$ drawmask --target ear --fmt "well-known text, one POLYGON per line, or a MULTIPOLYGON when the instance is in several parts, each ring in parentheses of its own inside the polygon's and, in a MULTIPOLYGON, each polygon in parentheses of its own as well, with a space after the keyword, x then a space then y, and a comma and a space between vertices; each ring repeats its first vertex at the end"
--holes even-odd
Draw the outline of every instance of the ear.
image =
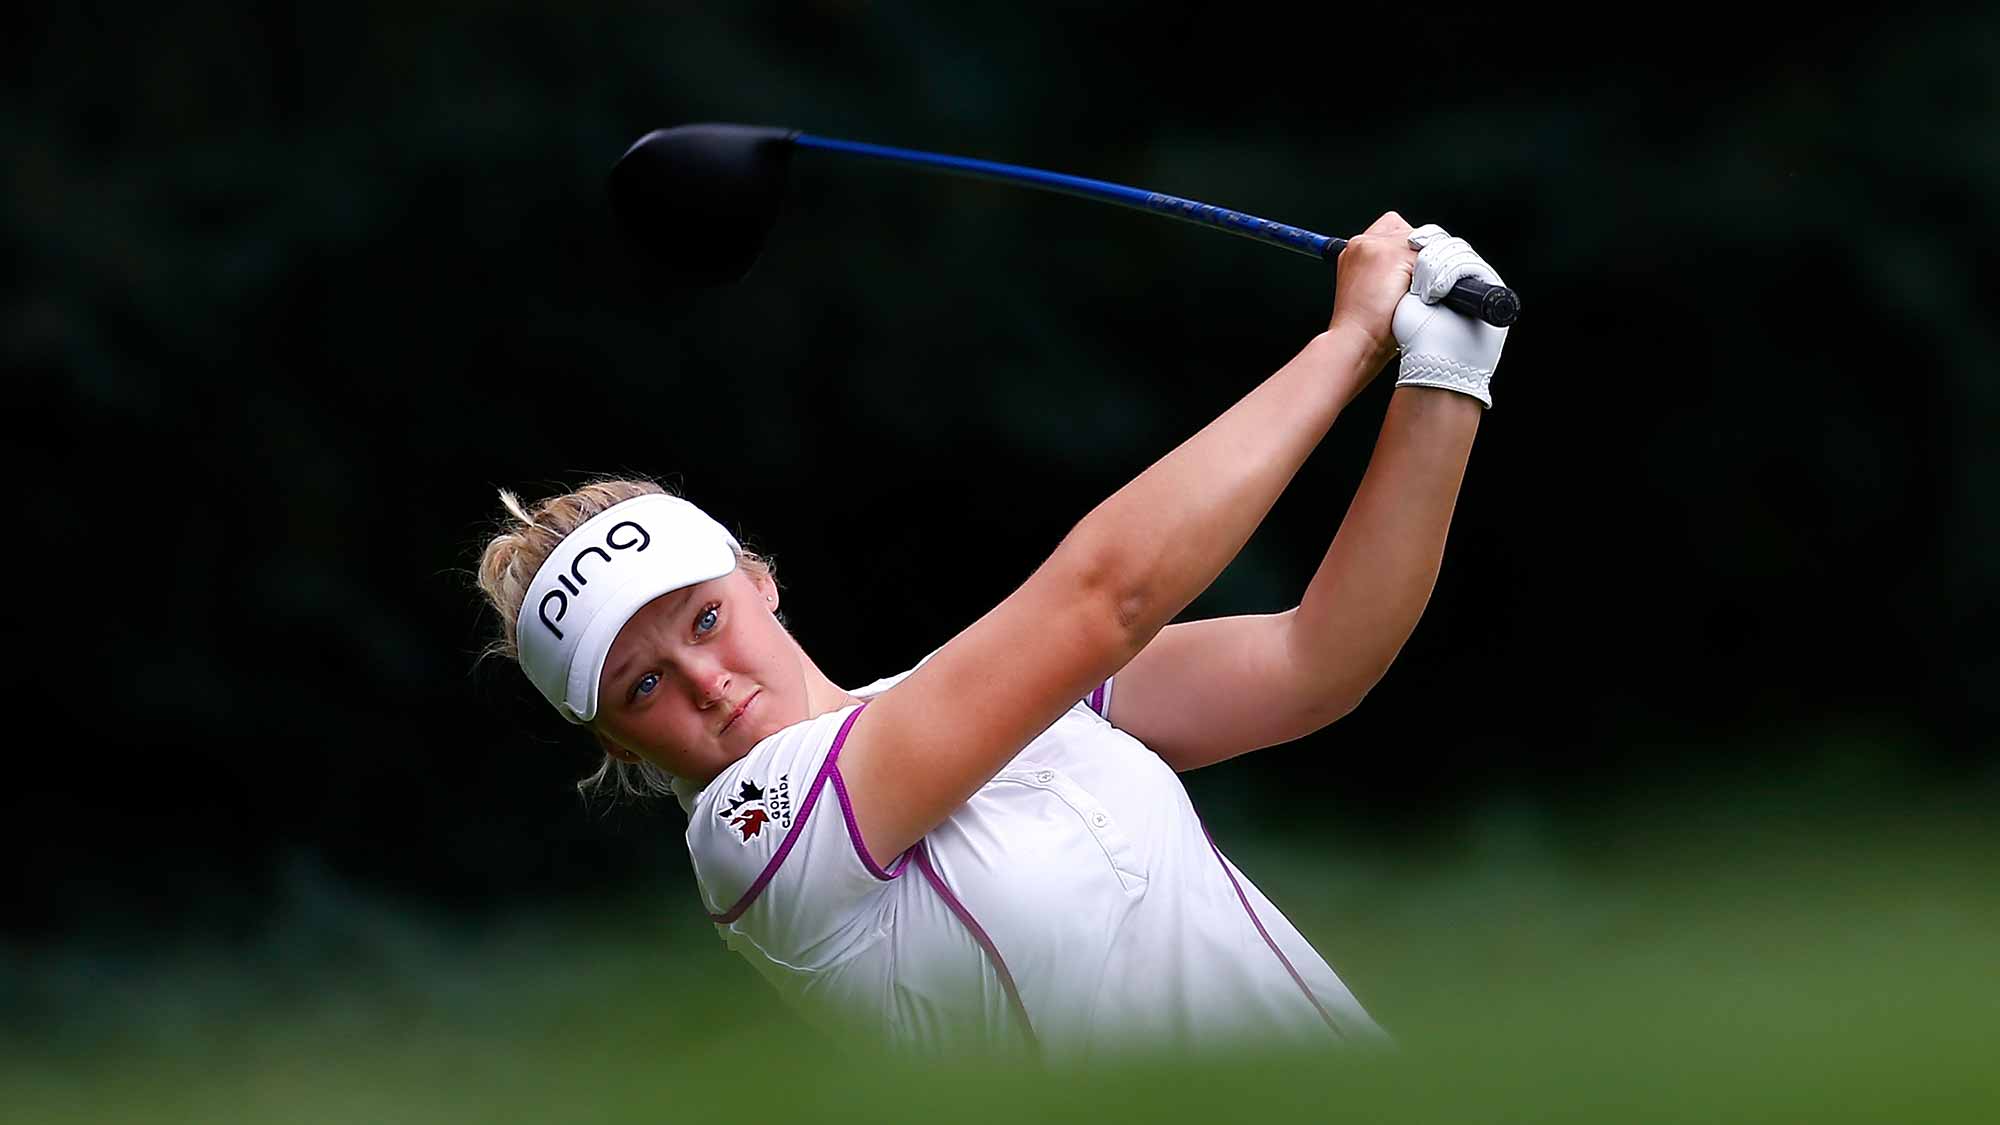
POLYGON ((642 759, 636 754, 613 741, 600 731, 593 731, 594 737, 605 754, 617 761, 628 764, 639 764, 642 759))
POLYGON ((780 601, 779 592, 775 584, 769 577, 755 574, 749 576, 753 585, 767 612, 775 613, 779 607, 780 601))

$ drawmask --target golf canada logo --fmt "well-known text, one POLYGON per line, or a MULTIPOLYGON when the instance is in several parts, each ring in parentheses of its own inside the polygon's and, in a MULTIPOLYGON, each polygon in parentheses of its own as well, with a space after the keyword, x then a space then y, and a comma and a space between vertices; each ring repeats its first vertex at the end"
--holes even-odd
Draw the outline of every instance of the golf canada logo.
POLYGON ((789 829, 792 822, 792 803, 788 775, 782 775, 767 788, 747 779, 742 782, 735 797, 726 800, 716 815, 736 831, 739 843, 746 845, 763 831, 767 825, 775 824, 778 829, 789 829))

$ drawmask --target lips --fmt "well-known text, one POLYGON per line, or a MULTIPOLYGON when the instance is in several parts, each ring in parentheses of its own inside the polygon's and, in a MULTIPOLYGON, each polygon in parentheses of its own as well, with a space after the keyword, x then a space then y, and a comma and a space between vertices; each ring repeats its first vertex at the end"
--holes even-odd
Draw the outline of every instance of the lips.
POLYGON ((747 710, 750 705, 761 693, 761 689, 755 691, 736 707, 718 733, 726 733, 747 710))

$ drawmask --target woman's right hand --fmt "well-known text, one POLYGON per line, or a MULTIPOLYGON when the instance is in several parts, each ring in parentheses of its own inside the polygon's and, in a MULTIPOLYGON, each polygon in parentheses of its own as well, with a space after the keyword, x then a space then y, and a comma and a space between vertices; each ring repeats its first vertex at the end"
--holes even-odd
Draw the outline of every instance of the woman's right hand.
POLYGON ((1393 329, 1395 312, 1402 297, 1409 293, 1418 252, 1410 247, 1407 238, 1412 228, 1395 210, 1383 214, 1364 232, 1350 240, 1337 259, 1335 301, 1328 331, 1351 333, 1367 347, 1371 377, 1396 354, 1397 343, 1393 329))

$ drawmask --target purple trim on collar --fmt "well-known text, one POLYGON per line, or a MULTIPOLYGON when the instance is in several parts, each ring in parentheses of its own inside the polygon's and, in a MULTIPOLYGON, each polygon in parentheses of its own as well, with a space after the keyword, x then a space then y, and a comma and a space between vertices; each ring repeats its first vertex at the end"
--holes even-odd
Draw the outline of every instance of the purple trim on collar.
POLYGON ((1268 946, 1278 958, 1299 988, 1331 1030, 1340 1038, 1346 1038, 1345 1034, 1321 1004, 1298 972, 1267 931, 1255 912, 1212 836, 1203 823, 1202 829, 1216 857, 1245 911, 1268 946))
POLYGON ((1100 683, 1090 696, 1089 701, 1090 708, 1102 717, 1106 718, 1104 707, 1104 700, 1106 683, 1100 683))
POLYGON ((839 729, 825 760, 795 818, 789 833, 758 877, 730 909, 722 914, 710 913, 711 920, 719 924, 731 923, 741 916, 762 892, 803 834, 803 830, 828 777, 834 773, 839 752, 851 728, 867 703, 863 703, 850 713, 839 729))
POLYGON ((1038 1049, 1038 1043, 1032 1025, 1011 974, 993 942, 976 920, 952 892, 935 868, 930 857, 927 841, 919 841, 912 849, 918 866, 932 887, 967 928, 990 960, 1015 1011, 1019 1017, 1026 1042, 1031 1049, 1038 1049))
POLYGON ((850 839, 857 854, 869 872, 880 881, 890 881, 900 876, 909 862, 913 849, 906 849, 898 858, 890 870, 884 871, 872 858, 864 843, 853 812, 842 774, 836 766, 830 776, 840 804, 850 839))

